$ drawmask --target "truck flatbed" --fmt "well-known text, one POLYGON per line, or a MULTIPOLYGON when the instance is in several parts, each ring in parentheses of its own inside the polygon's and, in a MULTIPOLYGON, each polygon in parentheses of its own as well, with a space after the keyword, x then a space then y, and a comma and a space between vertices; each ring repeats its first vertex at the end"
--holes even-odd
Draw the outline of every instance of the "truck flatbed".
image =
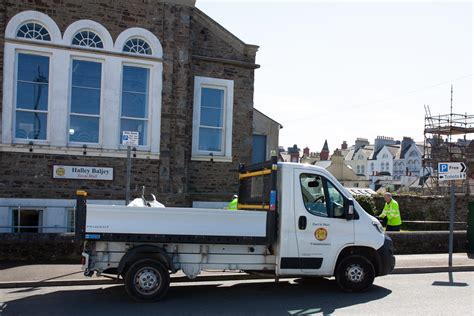
POLYGON ((270 216, 274 216, 274 212, 262 211, 211 209, 187 208, 153 208, 99 205, 87 205, 87 217, 85 221, 85 240, 106 241, 152 242, 169 243, 201 243, 224 244, 266 244, 271 243, 274 229, 270 216))

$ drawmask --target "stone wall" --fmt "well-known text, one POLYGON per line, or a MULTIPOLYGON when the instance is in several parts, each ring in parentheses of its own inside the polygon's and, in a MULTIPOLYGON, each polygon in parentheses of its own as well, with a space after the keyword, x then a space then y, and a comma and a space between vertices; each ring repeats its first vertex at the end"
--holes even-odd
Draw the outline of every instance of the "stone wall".
POLYGON ((0 262, 16 262, 53 263, 80 263, 81 256, 81 252, 74 242, 74 234, 47 234, 25 233, 0 233, 0 262))
MULTIPOLYGON (((20 261, 24 262, 47 263, 80 263, 80 252, 74 241, 74 234, 62 234, 8 233, 0 233, 0 262, 16 262, 20 261)), ((415 254, 444 253, 448 253, 448 232, 440 231, 436 232, 390 232, 389 235, 393 240, 395 245, 395 254, 415 254)), ((466 252, 466 231, 456 231, 454 237, 454 252, 466 252)))
MULTIPOLYGON (((402 219, 402 220, 419 221, 449 221, 450 197, 433 196, 429 197, 411 196, 394 196, 392 197, 398 202, 402 219)), ((468 202, 474 201, 474 197, 468 197, 464 196, 456 196, 456 200, 455 221, 460 222, 467 222, 468 202)), ((384 205, 383 197, 375 197, 376 207, 379 212, 383 209, 384 205)))
MULTIPOLYGON (((395 254, 421 254, 444 253, 448 253, 449 231, 426 231, 424 232, 389 232, 388 235, 393 239, 395 247, 395 254)), ((466 243, 467 237, 466 231, 454 231, 453 248, 453 252, 467 252, 467 247, 466 243)))
MULTIPOLYGON (((0 169, 2 173, 0 180, 0 190, 2 198, 27 198, 31 197, 42 198, 70 199, 75 197, 75 193, 77 189, 87 190, 90 199, 125 200, 125 192, 126 159, 95 157, 80 157, 68 155, 51 155, 31 153, 16 153, 0 152, 0 169), (97 181, 74 179, 52 179, 53 165, 84 165, 114 168, 114 181, 97 181)), ((172 202, 166 200, 167 195, 161 194, 158 177, 160 165, 159 160, 133 159, 132 168, 131 189, 145 184, 148 192, 156 192, 163 202, 172 202)))
MULTIPOLYGON (((250 163, 252 155, 253 92, 253 85, 254 79, 256 47, 244 45, 241 41, 217 25, 213 25, 203 12, 195 10, 192 22, 191 35, 193 42, 193 56, 191 66, 191 77, 198 76, 234 80, 234 93, 232 139, 232 162, 206 162, 190 161, 188 171, 188 191, 190 200, 201 201, 216 201, 229 200, 238 191, 238 176, 237 172, 239 163, 250 163), (213 57, 211 59, 204 59, 199 56, 213 57)), ((190 80, 188 87, 188 103, 193 104, 194 81, 190 80)), ((186 129, 187 135, 192 135, 192 110, 190 110, 186 123, 186 129)), ((187 146, 187 158, 191 156, 190 152, 192 140, 189 136, 187 146)))

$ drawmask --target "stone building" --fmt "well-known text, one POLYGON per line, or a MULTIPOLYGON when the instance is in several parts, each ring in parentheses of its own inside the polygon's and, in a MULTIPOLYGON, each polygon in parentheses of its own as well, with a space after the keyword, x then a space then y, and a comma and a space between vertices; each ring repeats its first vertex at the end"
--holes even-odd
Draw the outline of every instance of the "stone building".
POLYGON ((271 158, 272 152, 273 149, 276 155, 279 141, 279 130, 284 127, 279 123, 270 118, 261 112, 254 108, 253 117, 253 133, 252 140, 253 138, 252 151, 252 163, 257 163, 272 159, 271 158))
POLYGON ((46 226, 30 230, 45 232, 64 231, 64 227, 71 226, 76 189, 86 189, 92 202, 123 203, 125 196, 126 147, 121 144, 123 132, 138 132, 138 145, 132 149, 132 189, 146 186, 148 192, 155 193, 159 201, 170 206, 190 206, 196 201, 221 201, 229 199, 237 189, 238 179, 235 171, 240 162, 249 163, 252 158, 252 128, 255 58, 258 47, 244 43, 197 8, 194 0, 158 0, 124 1, 95 0, 21 1, 5 0, 0 5, 0 52, 3 62, 0 67, 1 92, 0 207, 0 231, 19 231, 4 227, 9 225, 46 226))

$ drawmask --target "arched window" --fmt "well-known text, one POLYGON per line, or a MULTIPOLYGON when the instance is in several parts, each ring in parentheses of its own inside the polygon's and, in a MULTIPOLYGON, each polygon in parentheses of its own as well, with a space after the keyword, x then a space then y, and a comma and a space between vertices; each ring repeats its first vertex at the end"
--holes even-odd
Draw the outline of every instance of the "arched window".
POLYGON ((361 172, 361 168, 358 164, 357 166, 357 174, 360 174, 361 172))
POLYGON ((361 174, 365 174, 365 167, 363 164, 361 167, 361 174))
POLYGON ((414 163, 414 171, 419 171, 420 167, 420 164, 419 160, 415 160, 414 163))
POLYGON ((51 37, 47 29, 40 24, 33 22, 28 22, 21 25, 16 34, 16 37, 21 38, 32 39, 44 41, 51 41, 51 37))
POLYGON ((75 34, 72 41, 72 45, 87 47, 96 48, 103 48, 103 42, 102 40, 95 32, 87 30, 82 30, 84 31, 80 31, 75 34))
POLYGON ((387 159, 388 157, 388 155, 387 154, 383 154, 382 159, 387 159))
POLYGON ((130 39, 125 43, 123 48, 123 52, 139 54, 146 55, 152 55, 152 51, 150 46, 147 42, 142 39, 138 38, 133 38, 131 39, 130 39))
POLYGON ((418 153, 416 151, 412 151, 409 156, 410 157, 418 157, 418 153))

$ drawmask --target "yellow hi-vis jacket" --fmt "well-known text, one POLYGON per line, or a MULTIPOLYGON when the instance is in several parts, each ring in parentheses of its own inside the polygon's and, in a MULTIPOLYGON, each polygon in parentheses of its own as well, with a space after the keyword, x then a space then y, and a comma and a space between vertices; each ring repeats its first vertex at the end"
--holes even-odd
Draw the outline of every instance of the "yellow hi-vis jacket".
POLYGON ((379 218, 383 218, 383 217, 387 216, 388 222, 387 220, 387 225, 394 226, 398 226, 402 224, 399 208, 398 203, 392 198, 390 202, 385 204, 383 211, 380 215, 379 218))
POLYGON ((238 198, 234 198, 229 204, 228 203, 227 210, 237 210, 238 204, 238 198))

